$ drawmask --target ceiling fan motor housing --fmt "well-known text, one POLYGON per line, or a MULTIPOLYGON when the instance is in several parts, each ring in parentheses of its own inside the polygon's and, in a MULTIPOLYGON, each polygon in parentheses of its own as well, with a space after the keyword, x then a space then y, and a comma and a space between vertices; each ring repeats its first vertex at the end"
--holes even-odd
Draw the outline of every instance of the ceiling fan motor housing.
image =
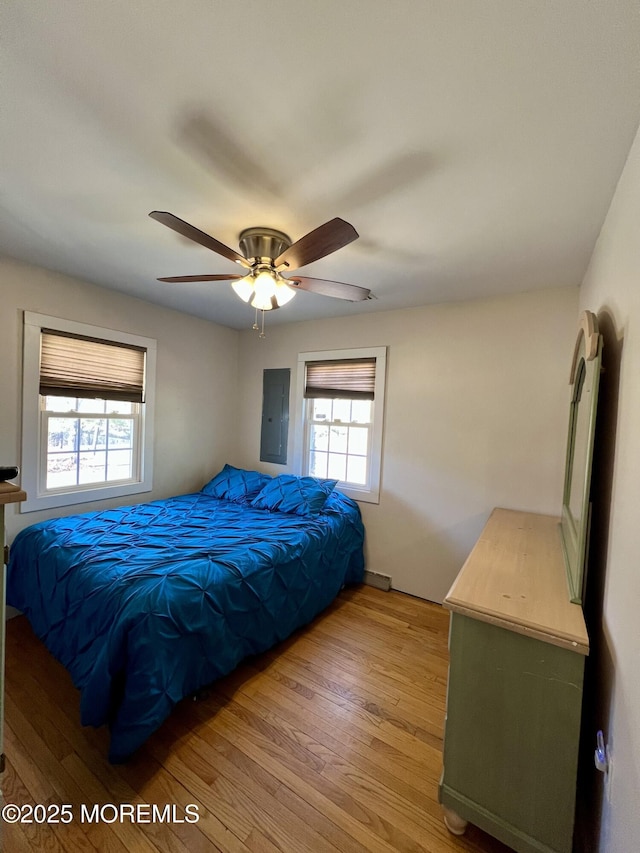
POLYGON ((256 227, 242 230, 239 237, 239 246, 244 258, 275 259, 293 244, 288 235, 280 231, 264 227, 256 227))

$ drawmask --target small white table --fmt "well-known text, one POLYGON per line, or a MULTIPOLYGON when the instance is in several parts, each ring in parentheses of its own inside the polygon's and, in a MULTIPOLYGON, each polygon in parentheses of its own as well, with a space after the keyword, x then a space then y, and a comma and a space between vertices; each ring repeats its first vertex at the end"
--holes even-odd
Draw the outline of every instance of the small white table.
POLYGON ((4 771, 5 764, 4 747, 4 692, 6 605, 5 597, 6 577, 6 564, 9 550, 5 544, 5 522, 4 509, 6 504, 24 501, 27 495, 19 486, 5 482, 0 482, 0 531, 3 557, 0 584, 0 772, 4 771))

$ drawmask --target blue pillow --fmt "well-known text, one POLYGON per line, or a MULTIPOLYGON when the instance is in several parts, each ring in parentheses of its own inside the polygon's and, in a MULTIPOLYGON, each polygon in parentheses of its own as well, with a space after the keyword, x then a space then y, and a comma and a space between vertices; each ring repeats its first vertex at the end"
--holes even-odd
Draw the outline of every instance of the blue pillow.
POLYGON ((338 480, 329 480, 312 477, 299 477, 294 475, 284 474, 271 479, 251 502, 252 507, 289 513, 293 513, 303 516, 313 515, 321 511, 327 499, 337 484, 338 480))
POLYGON ((220 499, 241 503, 248 503, 259 494, 261 490, 272 478, 268 475, 255 471, 241 469, 225 464, 224 468, 208 483, 200 490, 205 494, 220 499))

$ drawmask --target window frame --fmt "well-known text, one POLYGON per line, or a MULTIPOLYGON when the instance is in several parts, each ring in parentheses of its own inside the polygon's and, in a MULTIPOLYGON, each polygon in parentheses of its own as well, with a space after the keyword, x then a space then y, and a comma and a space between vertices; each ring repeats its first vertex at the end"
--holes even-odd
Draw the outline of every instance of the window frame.
POLYGON ((28 496, 19 509, 22 513, 67 506, 149 492, 153 486, 153 451, 157 341, 153 339, 46 315, 24 311, 22 430, 22 485, 28 496), (139 455, 139 478, 135 480, 108 482, 51 490, 46 489, 42 468, 47 456, 44 444, 43 426, 44 422, 40 391, 40 357, 41 333, 43 329, 96 338, 112 343, 143 347, 146 351, 145 376, 145 398, 139 417, 138 451, 139 455))
POLYGON ((369 466, 370 471, 369 486, 361 488, 339 482, 337 488, 342 492, 357 501, 379 504, 382 464, 382 449, 385 402, 387 346, 360 348, 307 352, 298 353, 297 364, 294 449, 293 466, 296 473, 307 476, 309 460, 307 406, 310 401, 304 398, 306 362, 357 359, 372 357, 376 359, 376 371, 372 421, 369 466))

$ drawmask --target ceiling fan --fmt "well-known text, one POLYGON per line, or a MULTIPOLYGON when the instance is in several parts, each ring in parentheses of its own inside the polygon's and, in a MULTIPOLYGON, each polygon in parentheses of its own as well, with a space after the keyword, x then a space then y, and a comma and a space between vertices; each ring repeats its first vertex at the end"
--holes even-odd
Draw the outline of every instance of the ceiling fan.
POLYGON ((297 290, 305 290, 327 296, 355 302, 371 298, 369 289, 345 283, 302 276, 284 277, 282 271, 292 271, 318 260, 349 244, 360 236, 352 226, 341 218, 335 218, 315 229, 293 243, 288 235, 280 231, 264 227, 256 227, 243 230, 239 236, 240 254, 209 235, 170 213, 163 211, 151 211, 150 217, 189 239, 244 267, 247 272, 243 274, 213 274, 165 277, 157 280, 165 282, 232 281, 232 287, 238 296, 257 310, 266 311, 282 307, 294 297, 297 290))

